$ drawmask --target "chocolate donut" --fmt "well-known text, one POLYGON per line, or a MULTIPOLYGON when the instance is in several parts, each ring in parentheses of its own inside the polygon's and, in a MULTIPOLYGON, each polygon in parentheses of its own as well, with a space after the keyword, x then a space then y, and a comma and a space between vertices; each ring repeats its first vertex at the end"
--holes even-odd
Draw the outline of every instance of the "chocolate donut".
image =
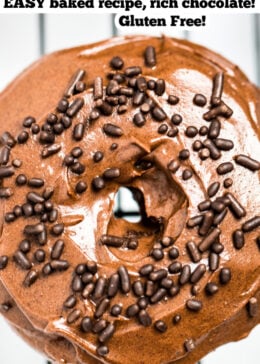
POLYGON ((16 331, 27 341, 55 362, 76 364, 105 363, 123 364, 160 363, 192 364, 223 343, 244 338, 260 321, 260 194, 259 91, 236 66, 211 51, 189 42, 164 37, 158 38, 137 36, 116 38, 92 45, 65 50, 44 57, 26 70, 0 94, 1 143, 0 164, 1 239, 0 244, 0 310, 16 331), (139 206, 141 217, 139 222, 130 222, 114 212, 114 199, 121 186, 130 189, 139 206))

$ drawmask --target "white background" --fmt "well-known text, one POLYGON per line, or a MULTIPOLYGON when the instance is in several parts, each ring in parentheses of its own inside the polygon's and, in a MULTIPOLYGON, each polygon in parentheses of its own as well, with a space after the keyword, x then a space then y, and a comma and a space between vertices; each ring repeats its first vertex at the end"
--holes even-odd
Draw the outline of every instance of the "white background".
MULTIPOLYGON (((0 14, 0 91, 15 76, 43 53, 90 42, 107 38, 116 33, 113 23, 113 16, 108 14, 96 15, 92 14, 74 15, 70 14, 64 15, 7 15, 0 14)), ((189 32, 176 29, 166 32, 172 36, 186 38, 207 46, 227 57, 240 66, 253 82, 260 84, 260 24, 259 15, 244 15, 207 15, 207 28, 189 32)), ((260 364, 260 326, 252 332, 248 339, 221 347, 202 360, 202 364, 260 364)), ((45 360, 26 345, 10 330, 5 322, 0 317, 0 364, 44 364, 45 360)), ((134 29, 131 33, 161 34, 159 29, 134 29)), ((127 196, 122 205, 123 210, 126 206, 132 206, 127 196)), ((130 33, 129 29, 123 33, 130 33)))

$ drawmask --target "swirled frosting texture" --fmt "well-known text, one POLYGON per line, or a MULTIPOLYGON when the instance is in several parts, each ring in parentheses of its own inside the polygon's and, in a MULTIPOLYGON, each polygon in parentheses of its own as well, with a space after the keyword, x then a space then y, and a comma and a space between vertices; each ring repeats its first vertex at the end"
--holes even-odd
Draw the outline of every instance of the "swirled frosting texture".
MULTIPOLYGON (((1 310, 10 323, 24 339, 58 363, 84 364, 89 363, 169 363, 192 364, 219 345, 245 337, 260 320, 260 283, 259 222, 260 209, 259 158, 260 153, 259 132, 259 92, 237 67, 213 52, 189 42, 166 38, 140 37, 117 38, 97 44, 62 51, 46 56, 26 70, 0 95, 1 132, 9 131, 15 138, 25 129, 29 135, 28 140, 23 143, 23 136, 11 150, 7 166, 13 164, 11 176, 2 177, 2 188, 9 188, 10 197, 1 199, 1 226, 0 257, 8 257, 8 263, 0 272, 0 298, 1 310), (126 110, 119 111, 118 106, 110 105, 111 111, 103 110, 93 96, 93 85, 97 77, 103 78, 104 93, 109 81, 107 75, 124 74, 126 67, 142 67, 141 73, 124 81, 116 87, 127 87, 137 92, 135 85, 126 86, 130 79, 144 77, 145 82, 165 80, 166 90, 162 94, 144 86, 144 101, 139 105, 133 104, 133 95, 127 95, 126 110), (54 136, 59 149, 47 158, 42 158, 42 150, 54 144, 39 140, 41 133, 33 134, 32 129, 22 127, 25 116, 32 115, 41 129, 50 113, 55 114, 59 120, 67 112, 57 111, 57 103, 62 97, 70 78, 78 69, 85 70, 86 89, 66 97, 70 105, 79 98, 83 104, 71 118, 72 125, 54 136), (205 114, 214 108, 211 103, 213 80, 216 74, 224 74, 224 87, 221 100, 233 113, 216 116, 221 126, 219 135, 215 138, 203 135, 202 126, 209 128, 213 121, 205 121, 205 114), (122 185, 133 190, 144 218, 135 224, 114 216, 113 209, 115 195, 122 185), (141 280, 146 308, 139 307, 133 318, 127 309, 138 301, 135 289, 126 287, 123 276, 126 271, 132 284, 141 280), (89 283, 79 283, 84 274, 75 274, 77 265, 97 262, 97 271, 93 270, 91 283, 95 289, 88 295, 84 289, 89 283), (217 145, 216 138, 233 141, 233 148, 217 148, 220 155, 212 156, 211 144, 207 145, 206 139, 217 145), (139 275, 139 270, 147 264, 152 264, 154 273, 163 268, 167 279, 139 275), (112 324, 113 336, 104 344, 96 324, 102 320, 105 327, 112 324), (148 46, 155 47, 157 64, 149 68, 144 61, 144 51, 148 46), (65 164, 64 159, 76 147, 80 147, 83 153, 72 163, 81 165, 75 169, 65 164), (19 174, 24 174, 28 179, 41 178, 45 184, 41 187, 16 183, 19 174), (62 256, 52 260, 53 246, 60 238, 64 243, 62 256), (237 156, 246 155, 256 165, 254 170, 237 163, 237 156), (119 281, 116 295, 108 295, 111 276, 116 274, 119 281), (111 69, 110 60, 118 55, 125 61, 122 70, 111 69), (50 199, 31 201, 33 192, 42 198, 47 187, 52 187, 54 191, 50 199), (106 236, 123 237, 123 243, 117 247, 104 243, 106 236), (38 233, 27 231, 37 224, 46 229, 46 236, 41 243, 38 233), (195 262, 187 246, 187 242, 194 242, 200 258, 195 262), (232 163, 233 169, 224 175, 216 169, 223 163, 232 163), (29 241, 30 250, 17 256, 20 244, 25 239, 29 241), (208 195, 209 185, 220 182, 219 190, 210 199, 208 195), (82 320, 88 316, 92 323, 92 331, 82 330, 82 320), (149 282, 153 282, 153 295, 161 289, 161 300, 147 294, 149 282), (194 227, 188 226, 191 218, 200 214, 204 220, 194 227), (84 134, 77 140, 74 129, 77 124, 84 125, 84 134), (206 96, 206 104, 202 106, 193 101, 196 94, 206 96), (213 230, 218 234, 204 250, 203 244, 213 230), (63 306, 69 296, 76 297, 76 303, 70 308, 63 306), (142 126, 133 121, 136 113, 141 113, 145 120, 142 126), (123 308, 118 316, 111 315, 111 308, 116 304, 123 308), (22 216, 11 216, 15 206, 22 206, 22 216), (129 239, 139 241, 135 250, 126 246, 129 239), (190 275, 200 265, 201 275, 198 280, 190 275), (177 114, 183 118, 177 127, 171 117, 177 114), (226 215, 219 223, 212 221, 224 210, 226 215), (97 285, 103 278, 105 287, 99 296, 97 285), (96 120, 89 120, 93 109, 101 114, 96 120), (103 159, 98 162, 94 160, 96 151, 103 152, 103 159), (206 200, 210 200, 209 206, 200 210, 197 205, 206 200), (177 261, 182 268, 176 271, 168 266, 177 261), (150 105, 150 112, 139 111, 144 103, 150 105), (36 250, 46 257, 42 262, 36 259, 36 250), (189 157, 179 158, 182 150, 189 150, 189 157), (49 216, 53 208, 58 216, 52 222, 49 216), (225 188, 224 181, 228 178, 232 179, 232 186, 225 188), (255 226, 250 228, 244 223, 254 218, 255 226), (178 252, 178 257, 168 254, 174 246, 178 252), (108 123, 119 128, 114 136, 108 123), (103 303, 105 308, 100 317, 97 308, 103 303), (179 102, 169 102, 169 95, 177 97, 179 102), (51 201, 52 206, 41 209, 45 201, 51 201), (170 238, 170 246, 163 246, 166 237, 170 238), (103 173, 112 168, 113 177, 103 173), (217 287, 218 291, 213 294, 208 287, 217 287), (31 213, 26 203, 39 212, 31 213), (238 229, 240 240, 233 235, 238 229), (232 196, 239 205, 236 210, 232 196), (206 226, 206 214, 211 222, 206 226), (45 223, 43 213, 48 215, 45 223)), ((2 147, 11 142, 2 137, 2 147)))

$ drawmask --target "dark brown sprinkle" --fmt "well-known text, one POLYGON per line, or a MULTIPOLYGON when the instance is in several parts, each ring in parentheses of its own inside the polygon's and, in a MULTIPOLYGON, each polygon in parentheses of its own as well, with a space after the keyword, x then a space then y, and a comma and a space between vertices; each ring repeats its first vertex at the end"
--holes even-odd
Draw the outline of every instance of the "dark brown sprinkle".
POLYGON ((218 138, 214 140, 214 142, 217 148, 221 150, 227 151, 231 150, 234 146, 234 144, 231 140, 220 138, 218 138))
POLYGON ((64 241, 60 239, 58 240, 57 240, 51 250, 51 259, 55 259, 56 260, 60 258, 64 249, 64 241))
POLYGON ((46 147, 43 149, 41 154, 42 158, 46 158, 54 154, 58 153, 61 149, 61 145, 57 144, 52 144, 51 146, 47 147, 46 147))
POLYGON ((35 118, 31 116, 26 117, 23 121, 23 126, 29 128, 33 125, 32 124, 36 122, 35 118))
POLYGON ((193 172, 191 170, 187 169, 185 169, 182 174, 182 179, 186 181, 186 180, 190 179, 193 175, 193 172))
POLYGON ((142 326, 147 327, 151 325, 152 324, 152 320, 150 316, 147 311, 143 309, 144 310, 141 310, 138 314, 138 319, 141 325, 144 325, 142 326))
POLYGON ((42 203, 44 202, 44 198, 42 196, 35 192, 29 192, 27 195, 27 200, 31 202, 36 204, 37 203, 42 203))
POLYGON ((112 58, 110 62, 110 66, 114 69, 119 70, 123 68, 124 64, 124 62, 121 57, 117 56, 116 56, 112 58))
POLYGON ((25 270, 29 270, 32 266, 32 264, 29 260, 24 253, 19 250, 15 252, 14 256, 13 256, 15 261, 21 268, 25 270))
POLYGON ((16 142, 15 138, 8 132, 4 132, 1 136, 1 138, 0 138, 3 145, 6 145, 10 147, 11 148, 13 148, 15 146, 16 142))
POLYGON ((95 284, 91 282, 92 283, 87 284, 83 290, 82 293, 81 292, 83 298, 86 299, 91 295, 95 288, 95 284))
POLYGON ((120 175, 120 169, 118 168, 109 168, 104 171, 103 176, 106 179, 111 179, 118 178, 120 175))
POLYGON ((173 320, 173 324, 178 324, 181 320, 181 315, 180 314, 176 314, 173 318, 172 322, 173 320))
POLYGON ((77 98, 75 99, 74 99, 72 103, 71 103, 66 111, 66 114, 70 117, 74 117, 80 110, 83 107, 84 103, 84 99, 82 98, 77 98))
POLYGON ((79 141, 83 139, 85 130, 85 125, 83 123, 80 123, 76 124, 73 130, 73 138, 77 141, 79 141))
POLYGON ((84 91, 85 91, 86 87, 86 86, 85 82, 81 81, 77 81, 75 85, 75 93, 80 93, 84 91))
POLYGON ((148 307, 149 303, 149 299, 146 297, 140 297, 137 301, 137 303, 140 309, 146 309, 148 307))
POLYGON ((26 225, 24 228, 24 234, 29 235, 37 235, 41 233, 45 230, 45 227, 43 223, 37 223, 39 224, 31 225, 26 225))
POLYGON ((50 144, 54 143, 55 139, 55 135, 51 132, 45 131, 41 131, 40 134, 39 139, 40 137, 40 142, 46 144, 44 143, 50 144))
POLYGON ((198 247, 201 252, 203 252, 209 249, 211 246, 216 240, 220 235, 221 234, 221 230, 218 228, 214 228, 214 229, 210 231, 208 235, 201 241, 198 247))
POLYGON ((207 193, 210 198, 216 195, 219 190, 220 187, 220 183, 218 182, 214 182, 208 187, 207 192, 207 193))
POLYGON ((226 205, 220 200, 216 200, 211 203, 211 207, 214 211, 215 212, 219 213, 223 212, 224 209, 225 211, 226 205))
POLYGON ((153 281, 149 280, 146 283, 146 287, 145 294, 147 297, 151 297, 154 293, 155 289, 155 285, 153 281))
POLYGON ((260 170, 260 162, 245 155, 238 155, 234 157, 235 162, 240 165, 252 171, 255 171, 260 170))
POLYGON ((29 287, 33 284, 35 283, 39 276, 38 272, 34 270, 32 270, 28 272, 25 278, 23 283, 25 287, 29 287))
POLYGON ((61 123, 65 129, 68 129, 72 124, 71 117, 70 119, 67 115, 63 115, 60 120, 61 123))
POLYGON ((27 217, 32 216, 34 211, 33 206, 31 204, 27 203, 25 204, 23 204, 22 207, 23 214, 27 217))
POLYGON ((121 247, 125 244, 127 240, 126 238, 112 235, 102 235, 100 240, 102 244, 109 246, 116 247, 121 247))
POLYGON ((101 320, 98 320, 92 328, 92 332, 96 334, 100 333, 102 331, 105 329, 107 325, 107 321, 103 319, 99 319, 101 320))
POLYGON ((53 113, 50 113, 47 117, 46 122, 51 125, 53 125, 57 123, 58 119, 57 115, 53 113))
POLYGON ((62 223, 57 223, 59 224, 55 224, 52 228, 51 231, 53 235, 57 236, 61 235, 64 231, 64 224, 62 223))
POLYGON ((28 185, 31 187, 37 188, 41 188, 44 184, 44 180, 40 178, 32 178, 28 180, 28 185))
POLYGON ((4 312, 5 313, 7 312, 12 308, 12 304, 9 302, 5 302, 1 304, 0 305, 0 312, 4 312))
POLYGON ((125 82, 126 78, 124 74, 120 73, 116 73, 115 75, 114 73, 112 79, 116 81, 117 83, 121 84, 125 82))
POLYGON ((100 345, 102 346, 98 346, 96 350, 97 355, 102 356, 106 356, 109 352, 109 350, 107 346, 105 345, 100 345))
POLYGON ((86 264, 78 264, 75 270, 76 274, 79 275, 83 275, 85 272, 86 274, 87 268, 86 264))
POLYGON ((188 126, 185 131, 185 135, 190 138, 191 138, 195 137, 198 133, 198 129, 196 127, 192 126, 188 126))
POLYGON ((175 125, 177 125, 181 124, 181 123, 183 119, 181 115, 177 114, 173 114, 171 118, 171 122, 175 125))
POLYGON ((96 274, 98 269, 97 264, 97 263, 93 261, 89 261, 86 263, 87 269, 87 270, 93 274, 96 274))
POLYGON ((103 95, 103 81, 102 77, 96 77, 94 80, 93 90, 93 94, 94 100, 102 99, 103 95))
POLYGON ((8 263, 8 257, 4 255, 5 256, 0 256, 0 270, 5 269, 8 263))
POLYGON ((201 94, 196 94, 193 99, 194 104, 201 107, 205 106, 207 102, 207 100, 205 96, 201 94))
POLYGON ((117 149, 118 148, 118 144, 116 143, 112 143, 110 147, 110 150, 113 151, 117 149))
POLYGON ((26 254, 27 253, 30 251, 31 247, 30 241, 29 241, 25 239, 24 241, 23 239, 19 245, 19 250, 20 250, 24 253, 26 254))
POLYGON ((231 272, 229 268, 222 268, 220 271, 219 277, 221 285, 222 284, 227 284, 231 279, 231 272))
POLYGON ((138 280, 134 282, 132 286, 134 294, 138 297, 140 297, 144 295, 144 286, 142 282, 143 281, 138 280))
POLYGON ((162 249, 153 249, 151 253, 151 256, 157 261, 161 260, 162 258, 163 260, 164 254, 162 249))
MULTIPOLYGON (((66 308, 71 308, 75 307, 75 306, 77 302, 77 300, 75 296, 73 295, 72 295, 68 297, 65 301, 63 305, 66 308)), ((82 321, 83 323, 84 318, 82 321)))
POLYGON ((120 105, 117 110, 118 114, 122 114, 126 112, 128 108, 127 107, 126 105, 120 105))
POLYGON ((53 272, 51 267, 50 263, 47 263, 47 265, 46 263, 42 269, 42 271, 43 275, 47 275, 45 276, 49 275, 53 272))
POLYGON ((235 217, 239 219, 245 216, 246 215, 246 211, 233 194, 229 193, 228 193, 225 195, 229 200, 230 201, 229 208, 231 211, 235 216, 235 217))
POLYGON ((100 112, 98 110, 94 109, 90 112, 89 116, 89 120, 92 121, 97 120, 100 116, 100 112))
POLYGON ((132 78, 127 80, 127 85, 131 88, 136 89, 137 87, 137 78, 135 77, 132 78))
POLYGON ((177 159, 170 161, 168 165, 168 170, 169 168, 170 172, 174 173, 178 172, 177 171, 180 167, 180 163, 178 159, 177 159))
POLYGON ((115 331, 115 327, 113 323, 109 323, 105 329, 100 333, 98 340, 102 343, 104 343, 108 341, 113 335, 115 331))
POLYGON ((133 67, 129 67, 125 69, 125 72, 124 72, 127 77, 132 77, 137 76, 142 73, 142 69, 140 67, 136 66, 131 66, 133 67))
POLYGON ((144 54, 145 64, 148 67, 154 67, 156 64, 156 52, 154 47, 152 46, 148 46, 145 50, 144 54))
POLYGON ((219 121, 219 120, 215 119, 217 120, 213 120, 210 125, 208 132, 208 138, 213 139, 217 138, 218 137, 220 133, 221 125, 219 121))
POLYGON ((244 234, 242 230, 235 230, 232 235, 233 240, 233 244, 235 248, 239 250, 240 249, 244 246, 245 243, 244 234))
POLYGON ((103 129, 104 133, 109 136, 114 137, 121 137, 123 134, 123 130, 118 126, 110 123, 106 123, 105 125, 104 123, 103 129))
POLYGON ((96 163, 100 162, 103 158, 104 156, 103 152, 99 151, 98 151, 94 153, 93 158, 94 162, 96 163))
POLYGON ((20 205, 16 205, 13 210, 14 215, 17 217, 23 216, 21 215, 23 214, 22 207, 20 205))
POLYGON ((74 161, 74 158, 72 156, 68 155, 69 156, 65 156, 64 160, 64 164, 67 166, 69 166, 73 165, 74 161))
POLYGON ((163 247, 168 247, 172 245, 173 245, 174 241, 174 239, 172 237, 168 236, 164 236, 161 240, 160 242, 163 247))
POLYGON ((227 214, 227 211, 229 210, 225 209, 222 212, 214 216, 213 223, 213 225, 217 226, 218 225, 223 221, 227 214))
POLYGON ((160 285, 162 288, 166 288, 168 290, 172 287, 174 283, 172 279, 168 278, 165 278, 161 280, 160 285))
POLYGON ((82 69, 80 69, 76 71, 71 78, 65 91, 64 90, 64 95, 65 97, 69 97, 73 95, 77 89, 77 84, 79 83, 83 83, 80 81, 84 78, 85 74, 85 71, 82 69))
POLYGON ((167 133, 168 129, 168 125, 166 124, 161 124, 157 130, 159 134, 163 134, 167 133))
POLYGON ((6 213, 5 216, 5 222, 9 223, 15 221, 15 215, 12 213, 6 213))
POLYGON ((197 312, 201 310, 203 306, 202 302, 200 300, 190 299, 188 301, 187 299, 186 306, 189 310, 197 312))
POLYGON ((137 239, 130 239, 128 243, 127 244, 127 248, 132 250, 136 250, 137 249, 139 244, 137 239))
POLYGON ((127 97, 133 97, 134 93, 134 90, 132 88, 128 87, 127 87, 121 86, 123 87, 120 87, 119 91, 120 95, 123 95, 127 97))
POLYGON ((8 198, 12 196, 13 194, 13 190, 11 188, 7 187, 1 187, 0 190, 0 198, 8 198))
POLYGON ((137 304, 133 304, 129 306, 128 306, 126 310, 126 316, 130 318, 136 316, 139 311, 140 310, 138 305, 137 304))
POLYGON ((195 346, 196 348, 195 343, 193 339, 187 339, 186 341, 185 339, 184 346, 186 351, 188 352, 192 352, 195 348, 195 346))
POLYGON ((221 164, 217 167, 217 172, 219 175, 223 175, 228 173, 232 171, 234 168, 233 164, 230 162, 226 162, 221 164))
POLYGON ((123 293, 128 293, 130 290, 131 286, 130 279, 128 271, 124 266, 120 266, 118 269, 119 279, 120 277, 121 288, 123 293))
POLYGON ((103 178, 98 176, 99 177, 95 177, 92 181, 92 185, 95 191, 96 189, 97 191, 103 189, 105 186, 105 182, 103 178))
POLYGON ((122 306, 118 304, 116 304, 112 306, 110 312, 111 315, 115 317, 118 317, 122 312, 122 306))
POLYGON ((247 306, 248 313, 250 317, 256 317, 258 312, 258 301, 256 297, 253 297, 249 299, 247 306))
POLYGON ((179 251, 176 247, 172 247, 168 252, 168 255, 170 259, 177 259, 179 256, 179 251))
POLYGON ((41 263, 42 262, 45 260, 45 255, 46 257, 45 251, 41 249, 37 249, 34 254, 34 256, 37 262, 41 263))
POLYGON ((143 104, 145 98, 145 94, 142 92, 141 92, 138 91, 134 93, 133 100, 133 105, 138 106, 143 104))
POLYGON ((206 265, 204 264, 199 264, 196 268, 192 273, 190 278, 190 282, 194 284, 196 283, 202 278, 206 271, 206 265))
POLYGON ((204 215, 202 223, 199 229, 199 234, 203 236, 207 234, 212 226, 213 224, 214 217, 214 213, 211 211, 207 211, 204 215))
POLYGON ((167 277, 167 270, 162 268, 163 269, 159 269, 155 271, 152 271, 149 275, 149 279, 154 282, 160 281, 161 280, 166 277, 167 277))
POLYGON ((50 201, 45 201, 44 199, 44 207, 45 211, 49 211, 48 212, 53 210, 53 203, 50 201))
POLYGON ((119 105, 123 105, 127 103, 127 97, 124 95, 120 95, 118 98, 118 103, 119 105))
POLYGON ((170 105, 174 105, 178 104, 179 100, 179 99, 178 97, 173 95, 169 95, 167 101, 170 105))
POLYGON ((191 287, 191 294, 194 296, 196 296, 200 293, 201 289, 199 285, 197 284, 193 284, 191 287))
POLYGON ((156 84, 155 80, 149 80, 147 84, 149 89, 152 90, 154 90, 156 85, 156 84))
POLYGON ((108 298, 104 298, 104 299, 100 301, 98 305, 96 307, 95 313, 94 315, 96 319, 100 318, 105 313, 109 307, 110 303, 110 300, 108 298))
POLYGON ((161 96, 164 94, 165 90, 166 87, 165 82, 163 79, 158 79, 156 82, 155 89, 154 91, 156 95, 161 96))
POLYGON ((232 186, 233 184, 233 180, 230 178, 228 178, 224 180, 223 184, 225 188, 228 188, 232 186))
POLYGON ((214 119, 219 116, 224 116, 222 117, 228 118, 232 116, 233 112, 233 110, 226 105, 222 100, 221 103, 217 106, 213 108, 203 115, 203 117, 206 121, 210 121, 214 119))
POLYGON ((110 80, 106 88, 106 95, 110 96, 114 97, 113 96, 117 94, 119 90, 119 86, 117 82, 114 80, 110 80))
POLYGON ((213 272, 218 269, 219 265, 219 254, 213 253, 215 252, 210 252, 209 257, 209 269, 213 272))
POLYGON ((213 83, 213 88, 212 92, 211 103, 213 106, 217 106, 220 105, 221 101, 222 94, 224 85, 224 74, 223 72, 219 72, 214 76, 213 83))
POLYGON ((56 221, 58 217, 58 213, 57 209, 53 209, 48 215, 48 218, 49 222, 54 222, 56 221))
POLYGON ((217 254, 218 254, 222 253, 224 249, 224 245, 218 242, 216 242, 211 246, 211 250, 217 254))
POLYGON ((190 156, 190 151, 188 149, 184 149, 180 151, 179 154, 179 159, 184 160, 188 159, 190 156))
POLYGON ((33 124, 31 128, 32 133, 34 134, 38 134, 40 132, 40 128, 39 125, 35 124, 33 124))
POLYGON ((210 282, 206 284, 205 289, 205 290, 208 295, 213 295, 217 293, 219 289, 217 284, 212 282, 210 282))
POLYGON ((143 266, 142 266, 139 271, 139 274, 142 276, 147 276, 153 271, 154 267, 152 264, 147 264, 143 266))
POLYGON ((256 216, 248 220, 244 223, 243 222, 242 228, 243 232, 250 232, 259 227, 260 225, 260 216, 256 216))
POLYGON ((75 309, 68 315, 67 319, 67 323, 70 324, 74 323, 75 322, 79 319, 81 315, 81 311, 79 309, 75 309))
POLYGON ((101 276, 101 277, 98 278, 96 282, 94 291, 93 295, 95 299, 98 299, 102 297, 105 291, 107 282, 106 278, 101 276))
POLYGON ((165 120, 167 117, 167 116, 163 109, 158 106, 157 106, 153 108, 151 112, 152 115, 155 120, 160 122, 165 120))
POLYGON ((76 277, 75 275, 72 281, 72 285, 71 286, 73 291, 76 292, 81 292, 83 289, 84 288, 83 283, 81 280, 80 276, 76 275, 76 277))
POLYGON ((220 152, 213 142, 212 140, 208 139, 206 139, 203 143, 204 147, 208 148, 208 149, 210 153, 210 157, 214 160, 216 160, 220 158, 221 157, 221 153, 220 152))
POLYGON ((203 215, 198 215, 196 216, 195 216, 191 218, 187 221, 187 226, 188 228, 192 228, 197 226, 200 225, 203 220, 203 215))
POLYGON ((177 127, 178 126, 174 126, 168 131, 167 136, 170 137, 176 137, 178 135, 179 131, 177 127))
POLYGON ((29 135, 27 131, 23 131, 18 135, 17 139, 18 143, 22 144, 26 142, 28 140, 29 136, 29 135))
POLYGON ((198 153, 201 160, 205 160, 210 156, 210 152, 208 148, 201 148, 203 149, 199 150, 199 153, 198 153))
POLYGON ((182 264, 179 262, 173 262, 175 263, 171 263, 168 267, 168 269, 169 273, 174 274, 178 273, 180 272, 182 268, 182 264))
POLYGON ((87 190, 87 184, 83 181, 79 181, 76 185, 75 189, 76 193, 81 194, 87 190))
POLYGON ((0 163, 1 165, 5 165, 9 162, 10 154, 10 147, 6 146, 3 146, 0 152, 0 163))
POLYGON ((36 203, 33 207, 33 209, 36 215, 37 214, 42 214, 44 211, 44 205, 41 203, 36 203))
POLYGON ((156 330, 162 333, 163 333, 167 331, 167 327, 166 323, 162 320, 157 320, 156 322, 155 320, 154 326, 156 330))
POLYGON ((199 140, 195 140, 192 145, 192 149, 195 151, 198 151, 203 148, 203 145, 201 141, 199 140))
POLYGON ((179 279, 179 284, 183 285, 187 283, 190 279, 191 274, 191 270, 190 265, 187 264, 183 266, 182 269, 179 279))
POLYGON ((186 247, 191 258, 194 263, 196 263, 200 261, 201 259, 201 255, 196 244, 192 241, 188 242, 187 241, 186 247))
POLYGON ((13 174, 14 176, 15 171, 13 167, 14 166, 1 166, 0 169, 0 179, 3 178, 7 178, 12 176, 13 174))
POLYGON ((84 173, 85 169, 85 167, 82 163, 78 162, 77 162, 73 164, 70 169, 73 173, 75 173, 79 175, 83 173, 84 173))
POLYGON ((136 86, 139 91, 141 92, 145 92, 147 88, 147 82, 145 78, 144 77, 140 77, 138 78, 137 78, 136 82, 136 86))

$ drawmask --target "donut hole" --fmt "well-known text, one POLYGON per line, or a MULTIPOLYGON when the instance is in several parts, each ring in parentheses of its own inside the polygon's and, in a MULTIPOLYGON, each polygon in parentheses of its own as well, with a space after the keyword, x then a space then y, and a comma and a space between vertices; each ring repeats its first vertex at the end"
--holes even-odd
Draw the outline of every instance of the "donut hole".
POLYGON ((143 198, 141 191, 134 188, 128 187, 120 187, 115 196, 114 201, 114 207, 113 211, 114 215, 117 219, 121 218, 129 222, 136 223, 140 222, 142 217, 141 212, 141 201, 143 198))

